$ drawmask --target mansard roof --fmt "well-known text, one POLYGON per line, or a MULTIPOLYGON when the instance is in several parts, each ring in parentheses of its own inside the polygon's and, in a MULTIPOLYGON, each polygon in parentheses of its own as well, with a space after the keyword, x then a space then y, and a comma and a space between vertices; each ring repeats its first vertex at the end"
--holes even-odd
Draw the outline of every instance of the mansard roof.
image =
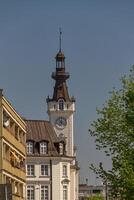
POLYGON ((36 143, 40 143, 38 142, 44 141, 48 142, 48 155, 58 155, 57 149, 56 148, 54 144, 59 142, 59 140, 50 122, 42 120, 25 120, 27 129, 27 136, 26 140, 29 141, 34 141, 36 143))
POLYGON ((50 142, 50 141, 54 142, 58 142, 58 139, 56 134, 53 128, 53 127, 49 121, 39 120, 25 120, 25 121, 27 125, 27 140, 33 140, 37 142, 42 141, 40 140, 45 140, 50 142))

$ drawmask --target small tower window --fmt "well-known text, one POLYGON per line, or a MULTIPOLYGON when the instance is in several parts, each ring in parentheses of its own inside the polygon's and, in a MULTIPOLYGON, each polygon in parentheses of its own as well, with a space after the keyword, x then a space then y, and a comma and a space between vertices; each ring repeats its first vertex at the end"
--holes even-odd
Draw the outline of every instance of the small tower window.
POLYGON ((67 177, 67 165, 63 165, 63 171, 62 174, 63 172, 63 177, 67 177))
POLYGON ((33 152, 33 142, 27 142, 27 152, 28 154, 32 154, 33 152))
POLYGON ((40 154, 47 154, 47 150, 48 150, 47 146, 47 142, 41 142, 40 145, 40 154))
POLYGON ((59 154, 62 155, 63 155, 63 149, 64 151, 63 147, 63 143, 60 142, 59 145, 59 154))
POLYGON ((63 99, 59 99, 58 104, 59 102, 59 108, 60 110, 64 110, 64 100, 63 99))

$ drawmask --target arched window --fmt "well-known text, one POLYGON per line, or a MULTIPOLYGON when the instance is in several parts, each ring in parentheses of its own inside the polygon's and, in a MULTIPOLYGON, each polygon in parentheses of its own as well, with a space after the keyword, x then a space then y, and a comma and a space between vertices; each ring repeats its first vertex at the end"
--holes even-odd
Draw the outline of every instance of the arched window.
POLYGON ((47 154, 48 149, 47 144, 47 142, 41 142, 40 145, 40 154, 47 154))
POLYGON ((68 190, 67 185, 63 185, 63 200, 67 200, 68 198, 68 190))
POLYGON ((27 142, 27 153, 29 154, 33 154, 33 142, 27 142))
POLYGON ((64 110, 64 99, 59 99, 58 104, 59 102, 59 108, 60 110, 64 110))

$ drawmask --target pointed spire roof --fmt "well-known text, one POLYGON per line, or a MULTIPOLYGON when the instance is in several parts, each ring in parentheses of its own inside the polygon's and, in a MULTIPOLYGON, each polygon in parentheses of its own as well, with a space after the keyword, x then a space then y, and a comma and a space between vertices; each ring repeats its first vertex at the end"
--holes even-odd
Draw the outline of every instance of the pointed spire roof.
POLYGON ((61 45, 62 39, 61 41, 62 37, 61 39, 62 32, 60 27, 59 30, 59 34, 60 32, 59 37, 59 52, 61 52, 61 45))
POLYGON ((61 98, 65 100, 66 101, 72 101, 72 98, 71 100, 68 92, 68 88, 66 82, 66 81, 69 77, 69 73, 65 71, 65 57, 61 50, 61 35, 62 33, 60 28, 59 43, 59 51, 56 55, 55 60, 56 58, 56 71, 52 73, 52 77, 55 81, 54 91, 53 92, 53 96, 51 100, 48 96, 47 102, 48 101, 57 101, 61 98))

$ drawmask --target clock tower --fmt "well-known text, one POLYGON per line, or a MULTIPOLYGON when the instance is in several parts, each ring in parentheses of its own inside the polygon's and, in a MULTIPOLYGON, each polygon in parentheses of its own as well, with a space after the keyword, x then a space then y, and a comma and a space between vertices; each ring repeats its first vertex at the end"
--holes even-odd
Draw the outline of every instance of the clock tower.
POLYGON ((69 96, 68 88, 67 85, 66 81, 69 77, 69 73, 65 71, 65 57, 62 51, 61 50, 61 33, 60 35, 60 48, 55 58, 56 60, 56 68, 55 72, 52 73, 52 77, 55 81, 55 84, 52 98, 47 97, 47 102, 48 110, 49 120, 53 126, 58 137, 59 137, 59 141, 63 139, 65 141, 66 151, 66 155, 69 156, 74 156, 74 149, 73 134, 74 136, 73 129, 73 117, 75 110, 75 100, 74 98, 69 96))

